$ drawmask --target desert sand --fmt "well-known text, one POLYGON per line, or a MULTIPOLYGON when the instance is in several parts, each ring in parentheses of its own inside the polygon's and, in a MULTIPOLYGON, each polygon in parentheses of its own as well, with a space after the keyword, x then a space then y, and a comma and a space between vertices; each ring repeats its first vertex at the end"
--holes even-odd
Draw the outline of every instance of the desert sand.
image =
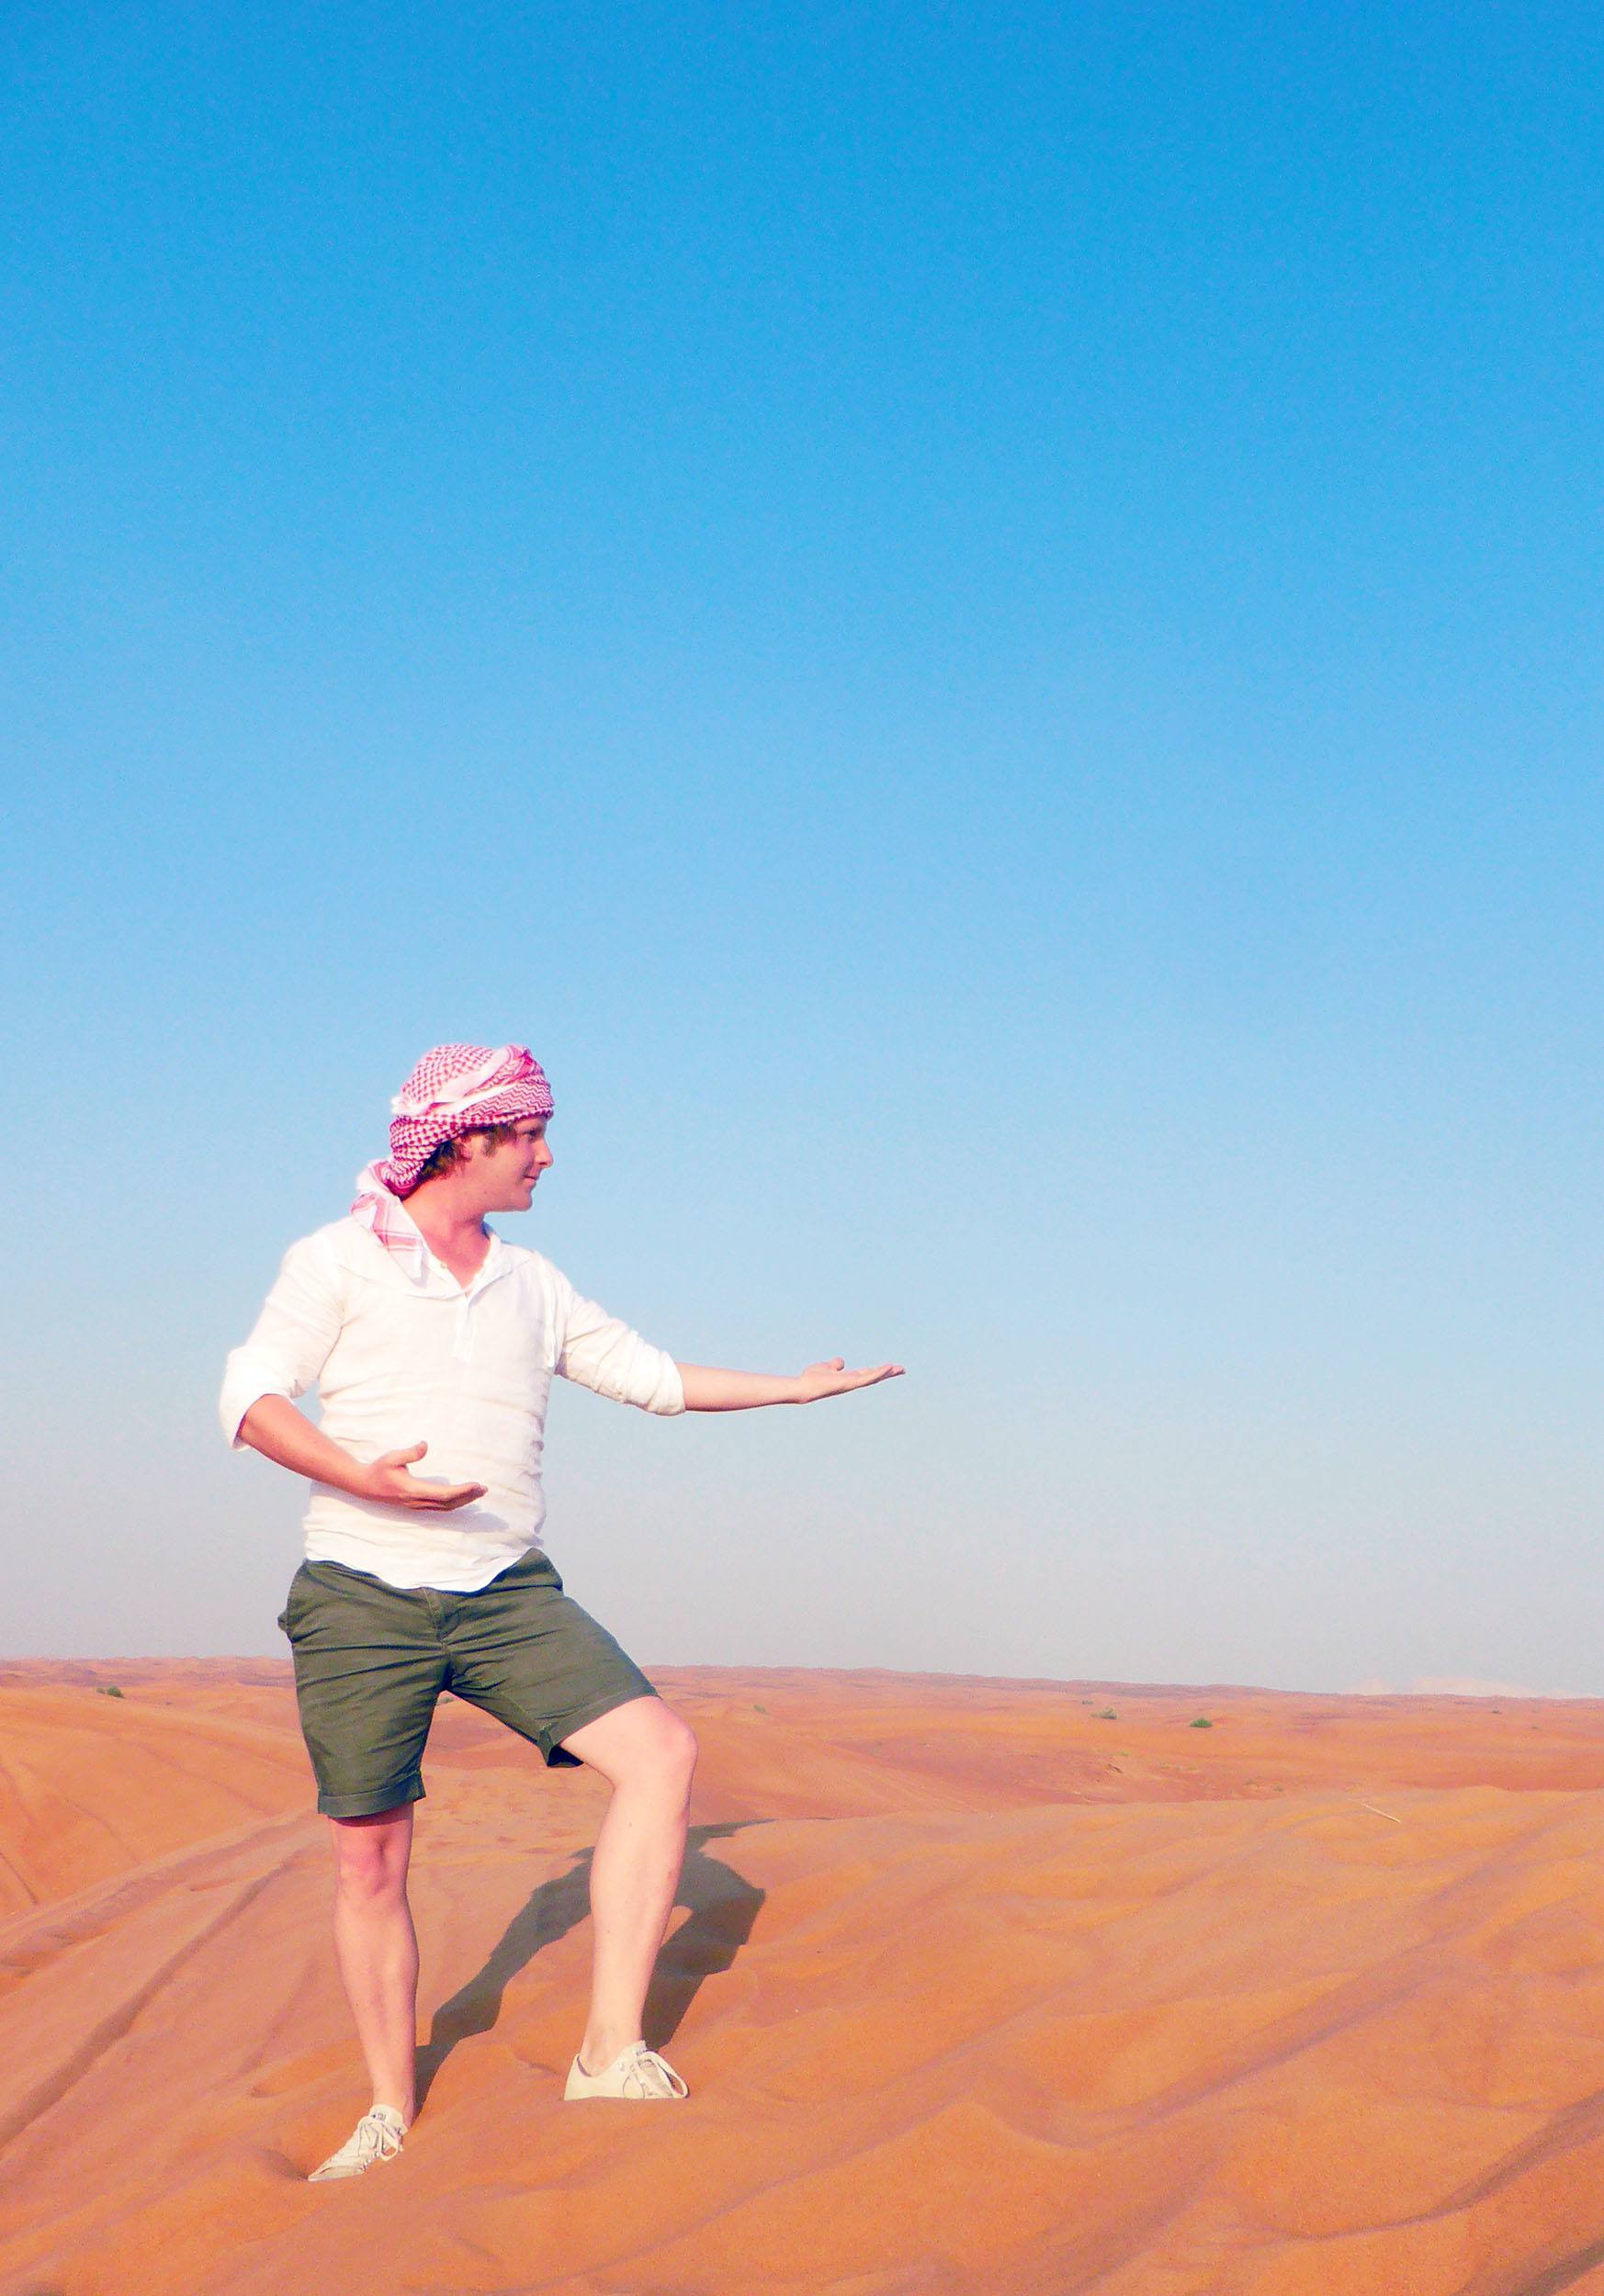
POLYGON ((366 2099, 327 1941, 327 1865, 284 1668, 272 1662, 130 1662, 0 1667, 0 2284, 10 2296, 378 2296, 378 2291, 883 2296, 1546 2296, 1604 2290, 1604 1705, 1505 1699, 1348 1698, 866 1674, 664 1671, 659 1678, 702 1735, 692 1851, 649 2031, 693 2084, 686 2106, 562 2105, 559 2081, 580 2030, 587 1953, 583 1874, 601 1791, 588 1774, 558 1773, 459 1703, 438 1716, 414 1866, 427 2102, 400 2161, 349 2185, 308 2187, 303 2172, 345 2136, 366 2099))

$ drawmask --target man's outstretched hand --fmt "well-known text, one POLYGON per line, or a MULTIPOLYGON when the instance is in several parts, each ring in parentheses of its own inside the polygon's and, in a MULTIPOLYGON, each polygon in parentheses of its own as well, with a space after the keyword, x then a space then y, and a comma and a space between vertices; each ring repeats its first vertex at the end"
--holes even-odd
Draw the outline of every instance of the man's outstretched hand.
POLYGON ((847 1369, 842 1357, 813 1364, 797 1376, 785 1376, 678 1364, 687 1411, 721 1411, 807 1402, 864 1388, 902 1375, 901 1366, 888 1363, 869 1368, 847 1369))
POLYGON ((871 1368, 847 1369, 843 1359, 837 1357, 811 1365, 798 1376, 796 1401, 807 1402, 867 1387, 903 1375, 902 1367, 889 1362, 871 1368))
POLYGON ((426 1455, 427 1444, 419 1443, 409 1447, 393 1451, 370 1463, 365 1473, 365 1486, 358 1495, 384 1503, 418 1511, 456 1511, 484 1496, 488 1487, 475 1483, 433 1484, 417 1480, 407 1469, 426 1455))

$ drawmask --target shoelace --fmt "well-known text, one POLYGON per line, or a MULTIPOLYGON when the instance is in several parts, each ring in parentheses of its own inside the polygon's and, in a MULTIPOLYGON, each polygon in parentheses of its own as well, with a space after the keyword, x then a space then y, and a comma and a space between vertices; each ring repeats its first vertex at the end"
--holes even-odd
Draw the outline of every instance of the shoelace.
POLYGON ((402 2133, 389 2118, 371 2111, 362 2117, 351 2137, 333 2158, 343 2164, 349 2159, 365 2167, 377 2161, 393 2158, 401 2150, 402 2133))
POLYGON ((643 2098, 688 2098, 688 2086, 659 2054, 641 2046, 623 2082, 627 2092, 633 2084, 643 2098))

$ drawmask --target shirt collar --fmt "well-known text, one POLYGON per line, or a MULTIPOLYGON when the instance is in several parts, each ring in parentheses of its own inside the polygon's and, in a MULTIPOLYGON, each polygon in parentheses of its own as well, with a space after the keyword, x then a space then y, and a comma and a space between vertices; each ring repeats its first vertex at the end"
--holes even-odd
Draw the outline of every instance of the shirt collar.
POLYGON ((504 1271, 505 1249, 495 1232, 487 1230, 489 1243, 486 1256, 468 1286, 460 1286, 433 1252, 401 1201, 378 1177, 377 1164, 369 1164, 357 1176, 351 1214, 374 1235, 409 1280, 421 1289, 430 1288, 432 1272, 436 1270, 445 1286, 466 1296, 504 1271))

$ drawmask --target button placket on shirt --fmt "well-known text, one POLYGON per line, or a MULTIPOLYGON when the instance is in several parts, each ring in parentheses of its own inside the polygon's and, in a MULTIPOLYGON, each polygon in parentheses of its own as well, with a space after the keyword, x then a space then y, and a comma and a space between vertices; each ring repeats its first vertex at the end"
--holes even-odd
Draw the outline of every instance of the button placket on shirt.
POLYGON ((467 1289, 460 1293, 453 1335, 452 1353, 456 1359, 465 1362, 472 1361, 474 1347, 474 1327, 472 1311, 475 1304, 504 1271, 504 1256, 492 1245, 491 1252, 474 1275, 467 1289))

